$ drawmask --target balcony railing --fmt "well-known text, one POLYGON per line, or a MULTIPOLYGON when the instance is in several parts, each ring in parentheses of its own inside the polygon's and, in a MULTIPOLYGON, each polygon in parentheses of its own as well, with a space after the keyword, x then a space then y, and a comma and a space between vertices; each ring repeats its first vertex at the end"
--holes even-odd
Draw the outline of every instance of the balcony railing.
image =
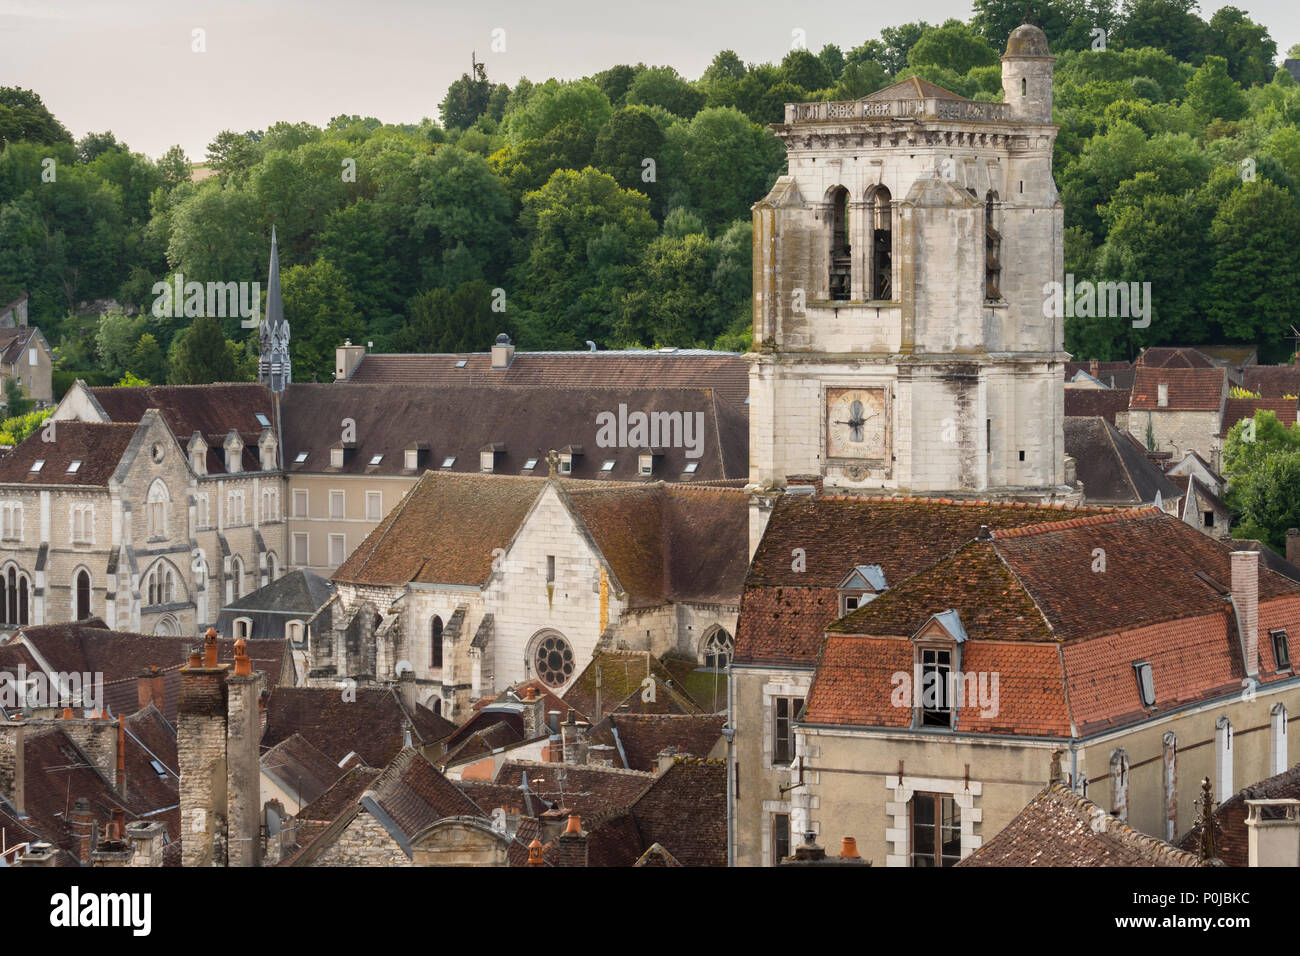
POLYGON ((1010 116, 1007 104, 931 97, 922 99, 884 100, 875 101, 863 100, 786 104, 785 122, 789 124, 894 118, 932 118, 946 120, 992 122, 1006 121, 1010 116))

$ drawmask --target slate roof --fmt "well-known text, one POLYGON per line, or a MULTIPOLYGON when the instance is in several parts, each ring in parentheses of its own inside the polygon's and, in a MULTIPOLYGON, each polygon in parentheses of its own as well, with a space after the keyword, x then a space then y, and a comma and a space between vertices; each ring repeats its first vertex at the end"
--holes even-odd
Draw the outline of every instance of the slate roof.
POLYGON ((956 865, 972 867, 1095 867, 1099 866, 1144 867, 1198 866, 1202 864, 1196 856, 1136 830, 1114 817, 1096 804, 1059 782, 1044 789, 1005 827, 956 865))
POLYGON ((1297 422, 1298 403, 1296 399, 1268 398, 1226 398, 1219 437, 1225 438, 1232 427, 1244 419, 1253 418, 1257 410, 1268 410, 1274 413, 1281 424, 1292 428, 1297 422))
POLYGON ((1166 500, 1178 497, 1182 492, 1146 455, 1143 449, 1126 434, 1101 417, 1079 418, 1067 417, 1064 422, 1065 451, 1076 459, 1077 474, 1089 503, 1100 504, 1137 505, 1152 503, 1158 493, 1166 500))
POLYGON ((60 421, 56 424, 56 442, 43 441, 43 429, 39 428, 0 460, 0 483, 36 485, 107 486, 137 430, 136 424, 113 424, 60 421), (32 472, 32 465, 38 460, 44 462, 39 472, 32 472), (74 472, 68 472, 72 462, 81 462, 74 472))
POLYGON ((272 690, 267 700, 265 729, 261 741, 263 747, 271 747, 297 733, 338 764, 352 751, 373 768, 386 766, 402 749, 406 722, 411 722, 413 741, 419 746, 442 740, 455 729, 453 723, 418 704, 409 715, 395 691, 387 688, 355 688, 355 700, 346 700, 337 688, 300 688, 278 687, 272 690))
POLYGON ((1244 387, 1267 398, 1280 398, 1285 395, 1300 395, 1300 364, 1266 366, 1256 365, 1245 366, 1242 371, 1244 387))
POLYGON ((879 564, 888 582, 899 582, 930 566, 975 537, 983 524, 998 529, 1038 523, 1055 518, 1097 513, 1096 509, 1043 508, 1029 505, 917 498, 821 497, 785 495, 778 499, 747 575, 736 638, 736 664, 813 664, 826 627, 838 616, 837 584, 854 565, 879 564), (796 570, 795 551, 802 550, 804 571, 796 570))
POLYGON ((497 474, 547 476, 547 451, 581 445, 582 453, 574 458, 570 478, 630 481, 710 481, 748 478, 748 426, 744 411, 706 388, 634 387, 617 376, 599 386, 538 388, 512 386, 442 387, 423 385, 291 384, 283 398, 284 460, 289 472, 406 475, 419 473, 406 469, 404 449, 415 443, 424 443, 416 468, 480 474, 480 453, 489 443, 499 445, 492 470, 497 474), (691 414, 692 442, 699 457, 690 458, 681 433, 663 440, 650 477, 640 475, 638 458, 646 449, 599 446, 601 413, 618 414, 621 404, 631 411, 691 414), (346 451, 342 468, 331 467, 330 449, 340 441, 337 422, 347 417, 356 421, 356 447, 346 451), (703 436, 696 436, 696 423, 703 422, 703 436), (449 469, 441 469, 446 458, 455 458, 449 469), (603 470, 605 461, 615 462, 610 471, 603 470), (695 471, 687 475, 687 464, 695 463, 695 471), (530 471, 523 470, 530 459, 535 463, 530 471))
POLYGON ((1139 367, 1136 371, 1129 406, 1131 410, 1184 411, 1219 411, 1227 394, 1225 369, 1221 368, 1139 367), (1168 403, 1165 407, 1157 404, 1160 383, 1168 384, 1168 403))
POLYGON ((1064 393, 1065 397, 1064 409, 1066 418, 1100 416, 1113 426, 1115 422, 1117 412, 1128 411, 1131 393, 1129 389, 1112 388, 1108 389, 1067 388, 1064 393))
POLYGON ((288 613, 313 613, 329 599, 335 589, 330 581, 305 569, 296 569, 284 573, 280 578, 225 605, 223 610, 240 611, 274 611, 288 613))
POLYGON ((1199 368, 1213 368, 1219 366, 1210 357, 1195 349, 1183 347, 1151 347, 1142 351, 1133 363, 1135 367, 1180 369, 1199 368))
POLYGON ((627 807, 641 795, 655 778, 652 774, 623 769, 583 765, 512 760, 502 763, 494 782, 499 785, 519 787, 526 772, 530 791, 534 797, 578 813, 585 817, 627 807))
MULTIPOLYGON (((281 782, 282 786, 291 796, 296 794, 302 804, 310 804, 342 778, 345 774, 336 761, 332 760, 300 734, 295 733, 266 750, 261 756, 261 769, 281 782)), ((285 807, 287 812, 293 813, 298 807, 285 807)))
POLYGON ((629 388, 713 388, 728 402, 743 409, 748 392, 748 364, 743 354, 678 348, 670 352, 651 350, 618 350, 590 352, 516 352, 508 369, 491 369, 491 352, 450 354, 367 354, 353 371, 348 382, 361 384, 424 385, 445 389, 450 386, 508 385, 550 390, 562 388, 602 387, 616 381, 629 388), (467 362, 463 368, 455 367, 460 360, 467 362))
MULTIPOLYGON (((1073 379, 1077 372, 1082 371, 1110 386, 1110 390, 1127 390, 1131 388, 1134 373, 1133 364, 1127 361, 1114 361, 1098 362, 1096 371, 1093 371, 1091 361, 1069 361, 1064 364, 1064 380, 1068 382, 1073 379)), ((1080 391, 1106 391, 1095 389, 1066 389, 1067 401, 1071 392, 1080 391)))
POLYGON ((0 328, 0 362, 7 365, 15 365, 21 359, 26 348, 33 338, 39 335, 39 329, 34 326, 18 326, 9 328, 0 328))
MULTIPOLYGON (((1216 844, 1218 859, 1228 866, 1245 867, 1249 865, 1249 846, 1248 829, 1245 822, 1247 814, 1246 800, 1287 799, 1300 799, 1300 763, 1290 769, 1244 788, 1218 805, 1213 814, 1218 830, 1216 844)), ((1202 826, 1198 823, 1178 841, 1178 846, 1192 854, 1199 853, 1202 826)))
POLYGON ((672 750, 681 756, 707 757, 722 738, 722 729, 726 722, 725 714, 656 715, 612 713, 590 731, 590 743, 613 745, 618 764, 628 769, 657 773, 659 756, 664 750, 672 750))
POLYGON ((632 805, 631 811, 645 845, 660 844, 683 866, 726 866, 726 761, 691 757, 678 758, 632 805))
POLYGON ((430 764, 428 760, 412 748, 403 748, 393 759, 362 796, 362 800, 369 798, 377 805, 408 841, 428 826, 445 817, 456 816, 486 817, 484 811, 430 764))

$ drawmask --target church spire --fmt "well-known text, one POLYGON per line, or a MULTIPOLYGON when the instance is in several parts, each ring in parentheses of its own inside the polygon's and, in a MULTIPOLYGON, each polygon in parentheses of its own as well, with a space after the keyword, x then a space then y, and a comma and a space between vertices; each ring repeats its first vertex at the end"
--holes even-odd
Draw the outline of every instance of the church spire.
POLYGON ((291 380, 291 364, 288 350, 289 334, 289 324, 283 315, 279 275, 278 250, 275 228, 273 224, 265 314, 259 330, 260 356, 259 363, 259 380, 269 386, 273 392, 281 392, 291 380))

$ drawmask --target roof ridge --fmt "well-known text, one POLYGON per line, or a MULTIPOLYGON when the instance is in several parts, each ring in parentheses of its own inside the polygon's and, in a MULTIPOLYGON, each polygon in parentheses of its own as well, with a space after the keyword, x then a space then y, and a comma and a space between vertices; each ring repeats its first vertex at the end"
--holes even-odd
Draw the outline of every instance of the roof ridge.
POLYGON ((1061 503, 1038 504, 1029 502, 986 499, 945 498, 899 494, 891 495, 830 495, 822 494, 807 500, 821 501, 890 502, 992 507, 1020 510, 1029 509, 1063 511, 1081 511, 1095 513, 1110 513, 1119 510, 1114 506, 1061 503))
POLYGON ((1117 513, 1099 514, 1059 521, 1031 525, 1010 529, 995 529, 991 531, 994 540, 1031 536, 1070 528, 1092 526, 1160 516, 1164 514, 1162 510, 1153 505, 1132 509, 1125 509, 1117 513))

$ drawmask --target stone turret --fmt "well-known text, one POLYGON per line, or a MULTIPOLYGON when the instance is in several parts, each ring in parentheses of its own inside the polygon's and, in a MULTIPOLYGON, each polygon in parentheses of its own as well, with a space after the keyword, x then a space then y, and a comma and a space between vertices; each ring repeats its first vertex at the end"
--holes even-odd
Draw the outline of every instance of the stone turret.
POLYGON ((1018 27, 1011 33, 1005 54, 1001 57, 1004 100, 1009 106, 1013 118, 1028 122, 1052 123, 1052 86, 1054 58, 1050 54, 1046 35, 1039 27, 1026 23, 1018 27))

